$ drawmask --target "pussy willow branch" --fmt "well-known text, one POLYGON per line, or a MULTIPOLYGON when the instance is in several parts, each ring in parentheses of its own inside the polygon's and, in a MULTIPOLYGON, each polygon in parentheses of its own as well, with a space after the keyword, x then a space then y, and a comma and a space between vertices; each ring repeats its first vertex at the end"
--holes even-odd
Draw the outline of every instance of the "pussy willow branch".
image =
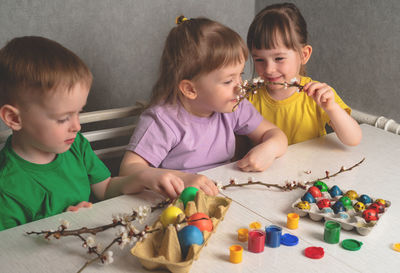
POLYGON ((325 171, 325 176, 311 181, 303 182, 299 182, 295 181, 291 182, 287 182, 285 185, 273 184, 266 183, 259 181, 252 181, 250 180, 246 183, 237 183, 233 180, 230 181, 230 184, 222 186, 221 189, 226 189, 232 187, 242 187, 252 185, 260 185, 264 186, 268 188, 275 188, 279 189, 283 191, 290 191, 299 188, 306 189, 308 185, 311 185, 318 181, 329 179, 329 178, 334 177, 341 173, 352 170, 353 168, 357 167, 364 162, 365 158, 359 161, 359 162, 348 168, 347 169, 342 166, 338 172, 332 174, 331 175, 329 171, 325 171))

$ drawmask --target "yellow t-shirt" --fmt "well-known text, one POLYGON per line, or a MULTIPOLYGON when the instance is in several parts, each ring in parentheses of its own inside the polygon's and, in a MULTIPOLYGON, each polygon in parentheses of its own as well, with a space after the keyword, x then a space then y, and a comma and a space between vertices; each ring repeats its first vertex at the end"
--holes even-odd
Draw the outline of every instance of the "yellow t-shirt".
MULTIPOLYGON (((287 99, 279 101, 272 99, 264 87, 255 94, 250 95, 249 100, 262 115, 264 118, 278 126, 287 136, 289 145, 322 136, 326 134, 325 125, 330 121, 329 117, 322 108, 317 105, 315 101, 304 92, 296 92, 287 99)), ((351 110, 342 100, 337 94, 334 89, 335 100, 339 105, 343 109, 350 114, 351 110)), ((312 81, 312 79, 308 77, 301 77, 300 85, 304 85, 312 81)))

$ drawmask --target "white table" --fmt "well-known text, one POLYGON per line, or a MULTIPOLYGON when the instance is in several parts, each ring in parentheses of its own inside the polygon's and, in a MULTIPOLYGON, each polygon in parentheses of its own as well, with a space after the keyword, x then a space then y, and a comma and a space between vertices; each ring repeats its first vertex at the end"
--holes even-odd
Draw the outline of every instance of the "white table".
MULTIPOLYGON (((236 177, 239 182, 247 181, 249 175, 260 181, 283 184, 287 180, 312 180, 325 175, 325 169, 335 173, 341 166, 348 167, 365 157, 365 162, 360 166, 352 170, 325 181, 329 186, 336 184, 342 188, 379 196, 392 202, 392 206, 368 236, 360 236, 354 231, 341 231, 341 239, 352 238, 364 242, 361 250, 354 252, 344 250, 338 244, 330 245, 323 241, 323 223, 311 221, 308 217, 300 219, 299 229, 293 231, 285 229, 286 215, 290 210, 290 206, 304 191, 281 192, 264 188, 260 186, 251 186, 244 188, 230 188, 222 192, 234 200, 223 221, 211 238, 208 245, 202 251, 199 259, 193 263, 191 272, 358 272, 397 272, 400 265, 400 253, 393 251, 390 245, 400 242, 399 228, 400 224, 400 212, 398 203, 400 192, 400 185, 398 181, 400 137, 363 124, 363 141, 359 146, 352 148, 344 147, 333 134, 317 139, 290 146, 287 153, 263 173, 243 173, 235 169, 234 163, 203 172, 211 178, 227 184, 231 177, 236 177), (273 224, 284 227, 283 233, 289 232, 299 237, 300 241, 298 245, 293 247, 265 248, 264 252, 256 254, 247 251, 247 244, 237 241, 237 229, 244 227, 256 220, 266 226, 273 224), (240 244, 244 245, 243 262, 239 264, 230 264, 229 259, 229 245, 240 244), (325 248, 325 256, 319 260, 310 260, 303 255, 304 249, 310 246, 319 246, 325 248), (311 170, 312 174, 304 174, 305 170, 311 170)), ((77 213, 69 212, 0 232, 0 272, 76 272, 90 257, 77 238, 65 238, 47 241, 40 237, 23 235, 28 231, 46 230, 58 227, 60 218, 68 220, 73 228, 98 226, 111 222, 112 214, 128 212, 140 205, 154 205, 162 199, 149 191, 138 195, 122 196, 94 204, 93 208, 81 210, 77 213)), ((122 250, 114 245, 114 263, 106 266, 95 264, 89 265, 83 272, 146 272, 135 257, 130 254, 128 246, 122 250)), ((106 246, 114 237, 115 231, 110 230, 97 235, 97 241, 102 241, 106 246)), ((152 214, 145 223, 152 224, 161 211, 152 214)))

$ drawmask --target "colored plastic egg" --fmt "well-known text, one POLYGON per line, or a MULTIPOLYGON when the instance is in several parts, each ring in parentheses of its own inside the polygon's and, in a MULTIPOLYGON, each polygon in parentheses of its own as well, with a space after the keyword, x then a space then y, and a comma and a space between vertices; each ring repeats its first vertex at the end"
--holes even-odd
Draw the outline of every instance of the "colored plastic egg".
POLYGON ((382 204, 378 202, 376 202, 372 204, 367 208, 369 209, 373 209, 377 211, 377 213, 383 213, 385 209, 385 206, 382 204))
POLYGON ((187 202, 191 201, 195 201, 194 200, 199 189, 198 189, 194 187, 186 187, 181 193, 179 198, 183 203, 185 208, 187 203, 187 202))
POLYGON ((176 218, 177 218, 179 214, 183 214, 182 210, 179 208, 175 206, 170 206, 163 211, 160 217, 160 219, 164 227, 166 227, 170 224, 176 224, 176 218))
POLYGON ((320 181, 316 181, 314 184, 314 186, 318 187, 319 188, 321 192, 326 192, 328 191, 328 187, 324 182, 320 181))
POLYGON ((360 196, 357 200, 365 204, 369 204, 372 203, 372 200, 368 195, 364 194, 360 196))
POLYGON ((310 205, 308 201, 304 201, 297 203, 296 206, 297 207, 303 210, 310 210, 310 205))
POLYGON ((331 196, 331 197, 335 197, 338 196, 343 195, 343 193, 340 188, 336 185, 335 185, 328 191, 331 196))
POLYGON ((191 225, 198 227, 200 230, 201 231, 206 231, 211 232, 213 228, 213 225, 211 219, 206 214, 202 213, 196 213, 192 215, 191 215, 188 220, 188 224, 191 225))
POLYGON ((333 205, 331 207, 336 215, 337 214, 340 212, 341 212, 345 211, 345 207, 342 202, 338 201, 333 205))
POLYGON ((315 203, 316 201, 312 194, 310 192, 306 192, 301 199, 303 201, 307 201, 309 203, 315 203))
POLYGON ((326 207, 330 207, 331 204, 329 199, 322 199, 318 201, 317 204, 318 208, 321 210, 326 207))
POLYGON ((365 204, 361 202, 357 202, 353 207, 354 207, 355 211, 360 212, 365 210, 365 204))
POLYGON ((356 200, 358 197, 357 191, 356 193, 354 190, 350 190, 346 192, 345 196, 349 197, 351 200, 356 200))
POLYGON ((178 238, 180 245, 182 253, 182 257, 185 259, 189 251, 190 246, 194 244, 200 245, 203 244, 204 240, 203 235, 199 228, 195 227, 197 226, 188 225, 181 229, 178 233, 178 238))
POLYGON ((346 196, 344 196, 340 198, 339 201, 343 203, 342 204, 346 207, 350 207, 348 206, 352 207, 352 202, 350 198, 346 196))
POLYGON ((364 210, 364 211, 362 215, 366 222, 369 223, 371 221, 377 221, 379 219, 377 211, 374 209, 368 209, 364 210))
POLYGON ((309 188, 308 191, 314 198, 317 198, 322 197, 322 194, 319 188, 315 186, 313 186, 309 188))
POLYGON ((386 201, 383 199, 377 199, 376 198, 375 203, 380 203, 385 206, 386 206, 386 201))

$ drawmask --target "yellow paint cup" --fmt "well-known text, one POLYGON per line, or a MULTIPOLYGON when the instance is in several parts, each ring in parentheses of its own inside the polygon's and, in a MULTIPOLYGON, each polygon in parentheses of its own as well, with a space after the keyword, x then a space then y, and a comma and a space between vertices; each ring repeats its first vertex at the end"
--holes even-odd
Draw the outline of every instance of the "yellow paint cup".
POLYGON ((257 222, 253 222, 249 224, 249 228, 252 230, 256 230, 261 229, 261 223, 257 222))
POLYGON ((238 230, 238 240, 242 242, 244 242, 248 241, 248 232, 249 232, 247 228, 242 228, 238 230))
POLYGON ((243 262, 242 261, 243 247, 239 245, 233 245, 229 247, 230 253, 230 259, 229 259, 231 263, 235 263, 235 264, 243 262))
POLYGON ((292 229, 296 229, 298 228, 299 220, 299 215, 295 213, 289 213, 287 216, 287 228, 292 229))

